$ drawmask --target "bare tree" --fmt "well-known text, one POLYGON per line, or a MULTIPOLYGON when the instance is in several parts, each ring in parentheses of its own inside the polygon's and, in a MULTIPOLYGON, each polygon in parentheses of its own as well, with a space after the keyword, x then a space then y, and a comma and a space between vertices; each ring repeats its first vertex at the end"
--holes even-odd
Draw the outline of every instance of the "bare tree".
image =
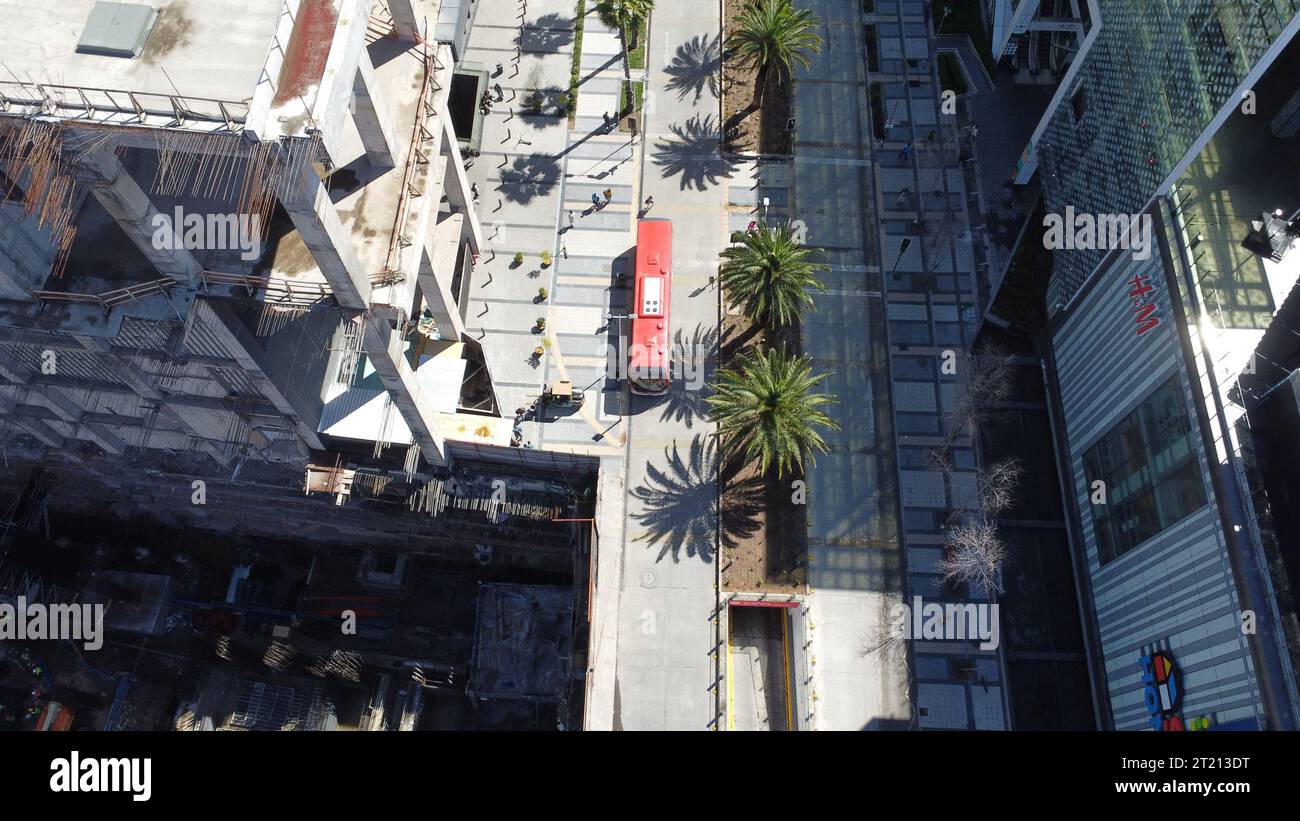
MULTIPOLYGON (((997 463, 988 468, 975 471, 976 489, 975 495, 954 513, 962 520, 948 531, 944 542, 945 556, 938 564, 946 582, 973 583, 986 591, 993 590, 1001 592, 1000 569, 1008 553, 997 526, 998 515, 1012 506, 1022 472, 1019 461, 1012 459, 997 463)), ((931 455, 938 468, 950 479, 954 470, 945 453, 935 452, 931 455)))
MULTIPOLYGON (((997 527, 998 516, 1014 504, 1014 493, 1023 472, 1018 460, 1010 459, 974 471, 975 491, 972 498, 962 500, 954 511, 955 524, 948 530, 945 542, 945 556, 937 565, 946 582, 971 583, 987 591, 1002 591, 1000 571, 1008 552, 997 527)), ((941 446, 930 454, 932 464, 945 475, 946 484, 951 487, 957 472, 951 457, 953 443, 963 434, 977 439, 979 429, 990 421, 997 406, 1007 401, 1012 391, 1012 356, 998 346, 986 346, 983 350, 968 357, 963 390, 954 408, 941 446)))
POLYGON ((1012 387, 1012 355, 997 346, 986 346, 982 351, 966 357, 967 366, 964 390, 952 412, 951 422, 946 433, 947 445, 963 433, 973 437, 980 426, 989 422, 996 407, 1006 401, 1010 395, 1012 387))
POLYGON ((873 629, 864 636, 860 649, 860 656, 864 658, 879 652, 881 659, 890 662, 900 662, 906 666, 906 626, 901 621, 899 615, 901 611, 895 609, 899 603, 890 603, 886 597, 880 597, 877 612, 877 619, 873 629))
POLYGON ((1022 473, 1022 469, 1018 460, 1010 459, 995 464, 989 468, 977 471, 977 480, 976 509, 979 514, 988 519, 996 519, 999 514, 1010 507, 1014 501, 1014 490, 1018 485, 1022 473))
POLYGON ((950 530, 945 543, 946 554, 936 565, 944 575, 944 580, 975 584, 985 591, 1002 592, 1000 569, 1008 553, 994 522, 982 516, 974 516, 959 526, 950 530))

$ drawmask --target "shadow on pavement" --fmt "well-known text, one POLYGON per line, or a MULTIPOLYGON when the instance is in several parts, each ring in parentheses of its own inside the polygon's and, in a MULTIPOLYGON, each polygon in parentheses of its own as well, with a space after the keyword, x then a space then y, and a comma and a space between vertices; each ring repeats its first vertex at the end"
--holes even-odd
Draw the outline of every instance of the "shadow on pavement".
POLYGON ((537 197, 548 195, 553 187, 560 181, 560 165, 554 158, 538 154, 515 158, 510 167, 501 171, 501 194, 505 200, 525 205, 537 197))
POLYGON ((523 53, 553 53, 573 42, 575 34, 575 19, 570 15, 563 15, 556 13, 549 13, 530 23, 525 23, 514 37, 514 43, 523 53))
POLYGON ((672 62, 664 71, 670 77, 666 88, 678 91, 678 98, 683 99, 693 91, 695 102, 699 102, 706 87, 714 97, 719 97, 719 81, 722 62, 719 36, 698 35, 689 41, 679 46, 672 62))
POLYGON ((676 421, 685 423, 687 428, 693 428, 694 421, 707 415, 707 407, 703 400, 711 371, 715 364, 713 352, 717 346, 718 332, 716 327, 708 328, 701 324, 697 326, 690 339, 685 339, 680 328, 675 332, 673 346, 673 387, 665 397, 660 422, 676 421))
POLYGON ((717 443, 714 437, 697 436, 692 439, 688 453, 682 454, 676 442, 664 451, 666 465, 647 465, 647 482, 632 491, 632 496, 643 503, 644 510, 632 516, 648 530, 650 546, 661 546, 656 562, 670 556, 674 562, 680 562, 684 556, 712 563, 716 557, 716 539, 720 536, 722 544, 729 544, 732 539, 747 537, 758 530, 763 498, 762 482, 757 481, 732 484, 735 496, 719 523, 718 510, 717 443))
POLYGON ((730 178, 738 166, 734 161, 721 155, 719 151, 721 132, 717 119, 712 114, 702 120, 697 114, 685 123, 672 125, 670 129, 676 139, 660 139, 653 149, 653 162, 662 169, 663 177, 680 176, 680 189, 685 190, 691 188, 702 191, 707 187, 717 185, 721 180, 730 178))

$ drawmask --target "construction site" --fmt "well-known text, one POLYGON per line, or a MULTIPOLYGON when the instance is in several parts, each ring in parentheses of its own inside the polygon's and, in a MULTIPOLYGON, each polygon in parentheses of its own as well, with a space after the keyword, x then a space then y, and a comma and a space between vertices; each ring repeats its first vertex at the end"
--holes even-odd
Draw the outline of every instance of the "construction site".
POLYGON ((487 75, 455 73, 479 0, 146 0, 139 2, 0 0, 5 19, 0 77, 0 601, 104 603, 108 639, 94 652, 71 642, 0 643, 0 729, 580 729, 594 562, 597 459, 520 447, 501 409, 482 348, 464 325, 483 236, 463 162, 482 126, 473 113, 487 75))

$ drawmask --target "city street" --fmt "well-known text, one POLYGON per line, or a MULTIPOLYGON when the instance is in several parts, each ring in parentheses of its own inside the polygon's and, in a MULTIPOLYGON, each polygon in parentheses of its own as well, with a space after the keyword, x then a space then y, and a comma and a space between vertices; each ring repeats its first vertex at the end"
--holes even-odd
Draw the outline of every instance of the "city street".
MULTIPOLYGON (((700 78, 701 95, 682 85, 683 49, 693 42, 716 40, 720 24, 717 6, 684 0, 660 0, 656 5, 649 39, 640 203, 653 196, 654 204, 647 216, 672 219, 675 233, 671 312, 674 355, 689 358, 668 397, 634 397, 630 406, 625 536, 618 587, 617 671, 608 726, 616 730, 713 729, 717 722, 718 627, 713 620, 716 603, 716 470, 711 443, 712 426, 704 420, 703 385, 711 380, 716 344, 718 300, 712 280, 726 236, 724 179, 719 177, 718 133, 719 99, 705 76, 700 78)), ((599 727, 602 716, 589 709, 590 726, 599 727)), ((696 72, 713 70, 708 62, 694 64, 696 72)))

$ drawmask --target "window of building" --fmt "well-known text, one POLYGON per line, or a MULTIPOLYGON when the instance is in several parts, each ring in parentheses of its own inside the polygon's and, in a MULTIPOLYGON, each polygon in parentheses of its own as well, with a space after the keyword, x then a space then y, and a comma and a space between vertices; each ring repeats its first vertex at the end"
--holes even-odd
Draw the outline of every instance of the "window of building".
POLYGON ((1085 452, 1083 460, 1089 495, 1098 480, 1105 483, 1105 504, 1093 504, 1089 498, 1100 563, 1107 564, 1203 506, 1207 499, 1180 384, 1176 375, 1159 387, 1146 400, 1085 452))

